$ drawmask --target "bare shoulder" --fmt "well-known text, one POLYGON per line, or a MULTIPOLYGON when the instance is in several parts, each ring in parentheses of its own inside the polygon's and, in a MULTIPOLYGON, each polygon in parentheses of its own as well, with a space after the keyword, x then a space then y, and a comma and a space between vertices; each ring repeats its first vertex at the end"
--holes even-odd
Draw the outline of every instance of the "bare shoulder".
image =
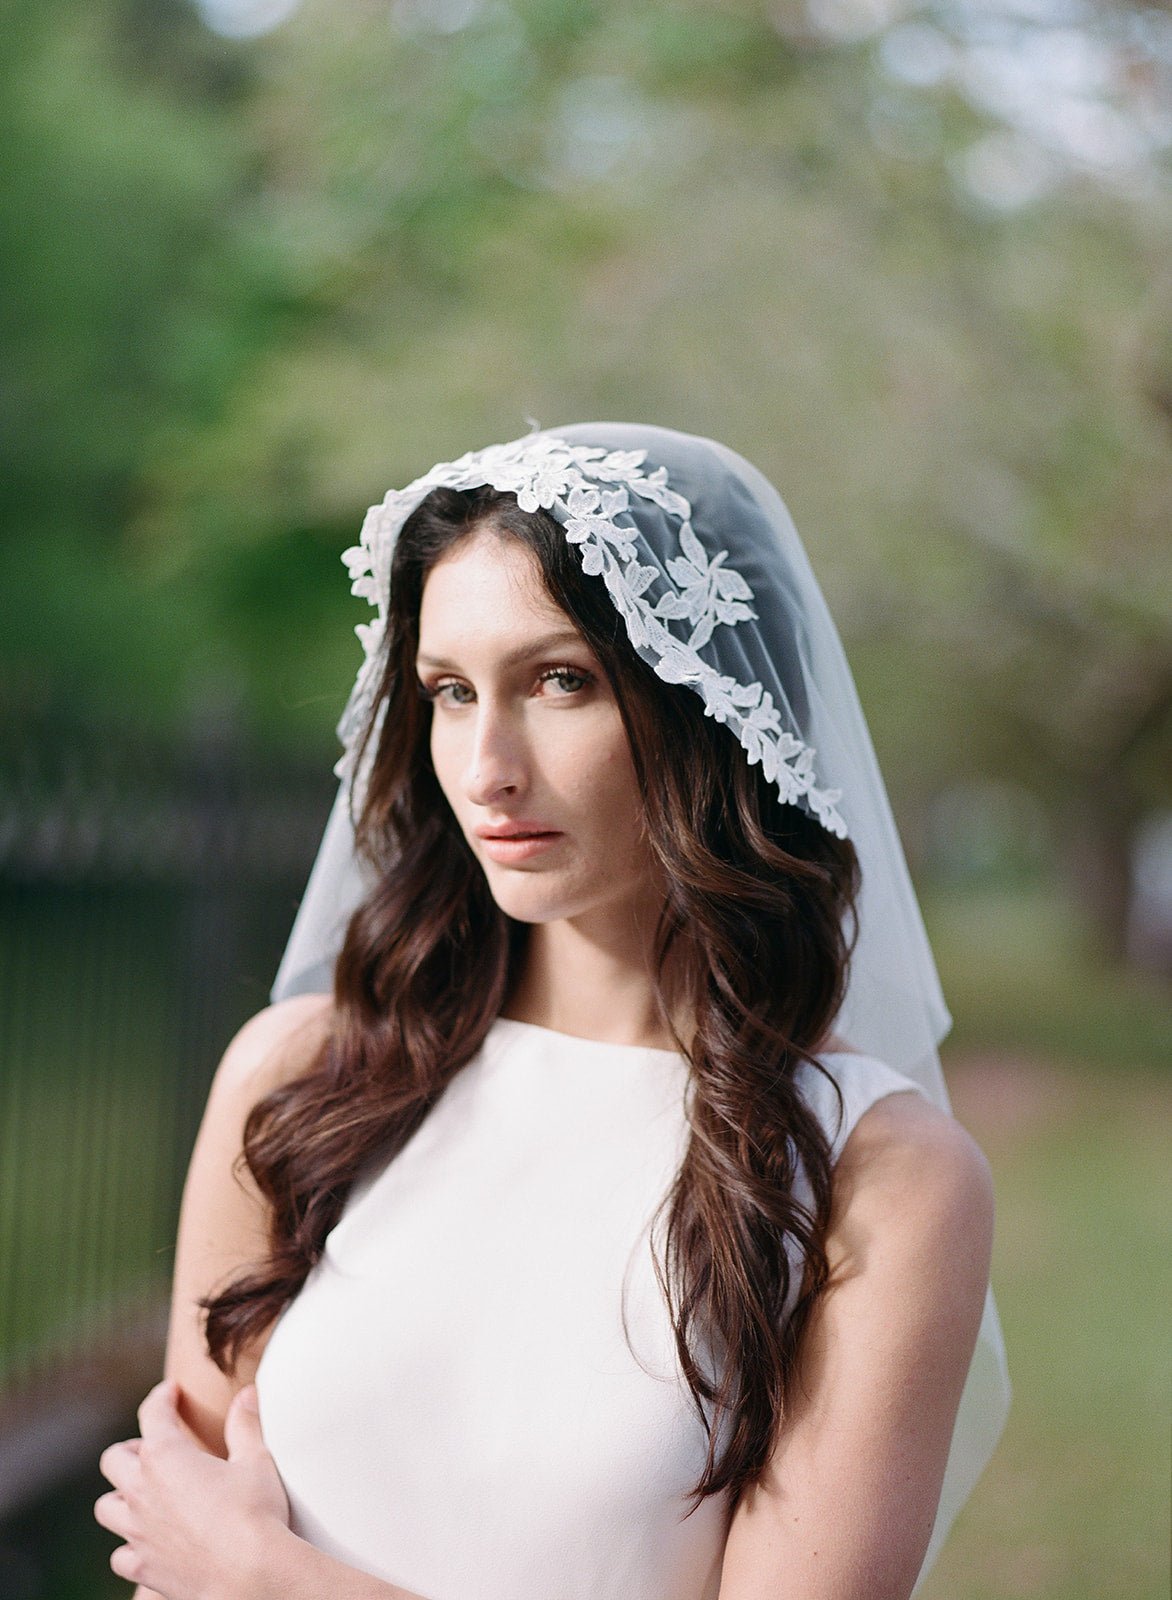
POLYGON ((759 1481, 739 1504, 729 1529, 719 1600, 754 1600, 764 1594, 905 1598, 911 1594, 931 1536, 957 1411, 978 1333, 987 1288, 993 1218, 989 1166, 977 1143, 957 1121, 913 1088, 884 1095, 859 1117, 833 1171, 831 1215, 824 1243, 831 1275, 806 1324, 773 1451, 759 1481))
POLYGON ((243 1132, 250 1110, 267 1094, 310 1069, 326 1041, 333 1014, 332 996, 319 994, 292 998, 268 1007, 246 1022, 229 1044, 216 1071, 190 1161, 182 1199, 176 1245, 165 1374, 178 1379, 182 1388, 181 1413, 209 1448, 223 1454, 223 1419, 234 1391, 252 1378, 268 1335, 261 1337, 246 1353, 230 1378, 211 1361, 205 1343, 201 1299, 217 1293, 268 1256, 270 1244, 269 1209, 243 1159, 243 1132))
POLYGON ((911 1090, 885 1095, 865 1112, 848 1138, 834 1172, 831 1235, 841 1242, 863 1232, 881 1232, 889 1248, 949 1257, 970 1259, 976 1280, 987 1272, 994 1217, 993 1183, 988 1160, 973 1136, 952 1116, 919 1093, 911 1090))
POLYGON ((862 1115, 845 1145, 837 1167, 857 1178, 867 1172, 890 1183, 911 1177, 932 1183, 991 1190, 990 1166, 978 1143, 957 1119, 914 1090, 885 1094, 862 1115))
POLYGON ((250 1097, 253 1101, 308 1069, 320 1052, 333 1018, 333 999, 329 994, 309 994, 292 997, 268 1006, 247 1020, 228 1044, 216 1073, 213 1089, 233 1098, 250 1097))

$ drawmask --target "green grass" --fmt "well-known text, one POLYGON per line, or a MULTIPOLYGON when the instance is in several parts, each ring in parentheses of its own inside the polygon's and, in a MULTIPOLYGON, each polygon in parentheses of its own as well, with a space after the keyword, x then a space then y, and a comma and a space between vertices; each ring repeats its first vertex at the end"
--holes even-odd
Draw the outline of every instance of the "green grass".
POLYGON ((1172 1085, 1143 1075, 1045 1067, 1019 1057, 991 1075, 988 1065, 952 1072, 956 1110, 984 1146, 993 1167, 999 1211, 992 1278, 1005 1334, 1014 1398, 1006 1434, 923 1591, 924 1600, 1165 1600, 1168 1590, 1169 1414, 1167 1308, 1172 1303, 1168 1129, 1172 1120, 1172 1085))
MULTIPOLYGON (((1169 1032, 1168 997, 1153 980, 1124 979, 1099 969, 1060 899, 1041 893, 977 893, 969 890, 925 895, 925 913, 956 1028, 942 1051, 957 1113, 980 1141, 992 1163, 999 1204, 993 1283, 1005 1333, 1014 1398, 1006 1434, 922 1591, 920 1600, 1165 1600, 1168 1590, 1169 1385, 1166 1307, 1172 1302, 1171 1189, 1166 1146, 1172 1118, 1172 1077, 1163 1071, 1169 1032)), ((68 1600, 83 1592, 100 1600, 130 1593, 103 1568, 112 1540, 87 1528, 91 1496, 54 1512, 55 1549, 92 1552, 92 1583, 79 1588, 76 1572, 30 1592, 49 1600, 68 1600)), ((115 1096, 109 1111, 146 1141, 151 1128, 143 1100, 115 1096)), ((49 1191, 66 1180, 47 1148, 43 1182, 49 1191)), ((122 1208, 126 1191, 109 1190, 122 1208)))
POLYGON ((942 1052, 956 1111, 982 1144, 993 1166, 998 1208, 993 1277, 1015 1395, 1005 1436, 922 1592, 924 1600, 1162 1600, 1168 1595, 1169 1389, 1168 1305, 1172 1304, 1172 1192, 1167 1132, 1172 1125, 1172 1012, 1166 985, 1102 969, 1062 897, 1044 892, 956 892, 925 895, 925 915, 955 1027, 942 1052))
MULTIPOLYGON (((1172 1109, 1172 1087, 1135 1073, 1104 1075, 1040 1065, 1022 1057, 995 1072, 956 1056, 952 1079, 957 1112, 981 1141, 993 1165, 999 1206, 993 1281, 1005 1334, 1015 1398, 1001 1443, 923 1589, 919 1600, 1166 1600, 1168 1588, 1167 1514, 1169 1413, 1166 1308, 1171 1301, 1167 1220, 1171 1214, 1165 1132, 1172 1109)), ((96 1569, 90 1595, 112 1600, 129 1592, 96 1569)), ((44 1593, 65 1600, 82 1591, 64 1587, 44 1593)))

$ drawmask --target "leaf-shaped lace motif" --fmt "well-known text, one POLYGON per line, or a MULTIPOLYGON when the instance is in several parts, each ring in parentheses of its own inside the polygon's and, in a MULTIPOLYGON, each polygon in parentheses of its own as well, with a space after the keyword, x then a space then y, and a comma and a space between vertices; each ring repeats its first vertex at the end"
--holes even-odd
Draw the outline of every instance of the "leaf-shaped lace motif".
POLYGON ((585 574, 602 577, 634 647, 655 652, 654 671, 667 683, 690 685, 703 696, 705 713, 735 730, 751 764, 759 763, 786 803, 803 797, 824 827, 841 838, 847 836, 846 824, 836 809, 841 790, 819 791, 813 774, 814 751, 782 726, 778 708, 760 682, 744 683, 718 672, 697 654, 718 628, 756 619, 751 588, 742 575, 727 565, 728 550, 707 554, 692 524, 690 502, 669 486, 665 466, 643 473, 646 450, 606 450, 535 432, 520 439, 468 453, 451 463, 440 463, 405 489, 392 491, 366 515, 358 545, 343 552, 353 593, 378 608, 377 620, 355 626, 366 656, 338 729, 346 751, 334 769, 359 787, 365 776, 355 770, 356 745, 376 698, 393 546, 405 519, 434 487, 472 488, 486 485, 515 494, 523 511, 548 510, 564 528, 567 540, 578 549, 585 574), (652 605, 645 593, 658 580, 667 582, 657 566, 639 563, 638 531, 630 515, 631 495, 655 504, 680 522, 680 554, 665 559, 670 583, 652 605), (687 640, 679 639, 665 624, 677 620, 692 624, 687 640))

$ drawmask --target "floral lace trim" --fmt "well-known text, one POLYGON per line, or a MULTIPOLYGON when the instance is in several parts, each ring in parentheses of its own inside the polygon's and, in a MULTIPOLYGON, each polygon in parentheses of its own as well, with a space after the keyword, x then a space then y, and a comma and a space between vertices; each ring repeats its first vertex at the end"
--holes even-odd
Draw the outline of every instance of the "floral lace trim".
POLYGON ((585 573, 601 576, 635 646, 655 652, 654 670, 664 681, 690 685, 703 696, 705 713, 732 728, 753 764, 759 762, 786 804, 803 798, 821 823, 835 836, 847 838, 847 826, 836 808, 842 790, 819 790, 812 767, 815 752, 782 727, 780 712, 760 682, 742 684, 711 667, 697 653, 719 627, 756 619, 749 584, 727 564, 727 549, 708 557, 691 523, 691 503, 668 486, 666 468, 643 473, 646 450, 606 450, 536 433, 438 464, 403 490, 392 491, 366 515, 358 544, 343 553, 355 594, 377 608, 377 620, 355 626, 366 656, 338 730, 346 751, 335 768, 339 777, 354 776, 356 743, 372 707, 377 687, 393 549, 401 525, 429 491, 439 486, 462 489, 484 486, 515 493, 521 510, 547 509, 565 529, 568 541, 578 547, 585 573), (680 520, 680 554, 665 561, 671 582, 653 603, 646 592, 663 573, 638 561, 637 530, 618 521, 630 509, 632 494, 652 502, 680 520), (691 624, 686 640, 670 632, 670 621, 691 624))

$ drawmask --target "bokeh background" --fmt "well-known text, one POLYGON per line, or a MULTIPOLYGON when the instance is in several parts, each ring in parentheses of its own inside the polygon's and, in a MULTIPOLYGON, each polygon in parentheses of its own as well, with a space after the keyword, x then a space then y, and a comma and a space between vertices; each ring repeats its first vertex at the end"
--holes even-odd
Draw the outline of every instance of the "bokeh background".
POLYGON ((115 1541, 91 1521, 100 1447, 134 1431, 133 1406, 158 1375, 179 1187, 212 1069, 233 1029, 263 1002, 332 794, 333 729, 360 658, 341 555, 369 504, 440 459, 541 426, 590 418, 650 420, 720 438, 754 460, 785 494, 844 636, 928 920, 955 1026, 942 1051, 957 1111, 991 1156, 1000 1206, 994 1274, 1016 1394, 1007 1434, 930 1581, 923 1600, 1154 1600, 1167 1594, 1170 1045, 1172 1041, 1172 12, 1104 0, 254 0, 12 0, 0 66, 0 1257, 0 1591, 9 1600, 128 1594, 106 1565, 115 1541))

